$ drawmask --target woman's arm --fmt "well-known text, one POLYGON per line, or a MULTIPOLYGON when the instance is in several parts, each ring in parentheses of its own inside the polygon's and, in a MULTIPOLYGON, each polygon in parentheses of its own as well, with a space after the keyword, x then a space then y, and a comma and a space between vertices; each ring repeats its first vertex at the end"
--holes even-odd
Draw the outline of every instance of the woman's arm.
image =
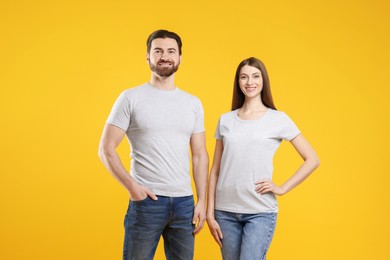
POLYGON ((270 180, 263 180, 256 182, 256 193, 264 194, 268 192, 272 192, 277 195, 283 195, 290 191, 304 181, 320 164, 319 159, 316 153, 308 141, 304 138, 302 134, 300 134, 290 141, 291 143, 304 161, 303 163, 295 173, 294 175, 290 177, 287 181, 280 186, 277 185, 270 180))

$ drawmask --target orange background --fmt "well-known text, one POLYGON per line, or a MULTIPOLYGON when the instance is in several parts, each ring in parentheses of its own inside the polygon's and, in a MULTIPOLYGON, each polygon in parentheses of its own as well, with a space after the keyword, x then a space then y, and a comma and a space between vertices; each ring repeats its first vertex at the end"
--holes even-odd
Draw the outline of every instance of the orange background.
MULTIPOLYGON (((234 72, 239 61, 252 55, 263 60, 268 68, 274 98, 277 108, 288 113, 317 151, 322 165, 306 182, 279 200, 280 212, 275 236, 267 259, 389 259, 388 241, 390 212, 390 176, 388 168, 389 130, 389 45, 389 1, 262 1, 198 1, 194 2, 172 1, 5 1, 0 3, 1 136, 0 193, 0 259, 121 259, 123 232, 123 219, 128 203, 127 193, 110 175, 98 159, 97 150, 102 128, 114 101, 122 90, 144 83, 151 77, 145 58, 147 37, 152 31, 162 28, 177 32, 183 39, 183 61, 176 77, 177 86, 201 98, 205 110, 208 152, 212 158, 214 146, 213 134, 219 115, 229 110, 234 72)), ((290 176, 302 161, 289 143, 283 143, 275 158, 275 182, 280 183, 290 176)), ((206 227, 196 239, 195 259, 221 259, 218 248, 206 227)), ((124 164, 129 165, 128 146, 125 141, 118 149, 124 164)), ((164 259, 161 245, 156 254, 156 259, 164 259)))

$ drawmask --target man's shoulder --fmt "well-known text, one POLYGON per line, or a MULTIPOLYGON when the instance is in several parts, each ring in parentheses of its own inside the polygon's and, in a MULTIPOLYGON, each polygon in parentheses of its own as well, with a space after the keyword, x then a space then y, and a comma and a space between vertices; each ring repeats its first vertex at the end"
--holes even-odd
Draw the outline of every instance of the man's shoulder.
POLYGON ((178 88, 178 94, 184 99, 188 101, 197 103, 201 103, 201 102, 200 98, 199 98, 193 94, 192 94, 188 92, 178 88))
POLYGON ((146 83, 141 85, 140 85, 122 90, 122 91, 120 94, 118 99, 121 100, 127 100, 128 102, 132 102, 138 99, 148 95, 147 85, 146 83))
POLYGON ((132 95, 137 93, 141 93, 145 91, 147 88, 147 83, 145 83, 143 84, 129 88, 126 89, 122 91, 122 94, 125 95, 132 95))

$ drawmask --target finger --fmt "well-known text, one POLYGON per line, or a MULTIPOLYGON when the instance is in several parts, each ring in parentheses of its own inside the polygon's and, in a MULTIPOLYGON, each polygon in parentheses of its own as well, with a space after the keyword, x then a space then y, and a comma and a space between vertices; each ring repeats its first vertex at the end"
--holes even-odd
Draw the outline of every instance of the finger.
POLYGON ((205 224, 202 224, 198 223, 198 224, 195 229, 194 228, 193 234, 196 235, 201 231, 204 225, 205 224))
POLYGON ((221 249, 222 247, 222 242, 219 238, 217 242, 219 246, 221 249))
POLYGON ((198 222, 198 223, 194 231, 195 236, 197 234, 203 229, 205 221, 206 220, 204 216, 203 218, 201 214, 197 214, 198 216, 198 218, 194 220, 198 222))
POLYGON ((221 249, 222 247, 222 243, 218 233, 216 231, 214 234, 213 232, 213 237, 216 242, 220 247, 221 249))
POLYGON ((257 191, 258 194, 264 194, 265 193, 268 188, 269 190, 269 187, 265 186, 260 187, 257 191))
POLYGON ((261 194, 265 194, 272 191, 270 187, 266 188, 264 188, 261 192, 261 194))
POLYGON ((218 235, 220 239, 223 239, 223 234, 221 230, 219 229, 217 229, 218 235))
POLYGON ((262 192, 266 189, 269 188, 269 185, 265 183, 262 184, 257 186, 256 191, 257 193, 261 193, 262 192))
POLYGON ((196 225, 197 223, 197 221, 199 217, 199 213, 195 210, 194 215, 192 220, 192 224, 196 225))
POLYGON ((223 234, 218 224, 216 223, 214 227, 211 229, 213 229, 212 232, 211 232, 214 238, 214 239, 222 249, 222 244, 223 234))
POLYGON ((198 221, 197 221, 199 217, 199 212, 198 214, 195 210, 194 215, 192 220, 192 224, 196 226, 195 227, 193 231, 193 234, 196 235, 199 231, 199 223, 197 224, 198 221))
POLYGON ((203 228, 205 223, 205 219, 199 218, 198 226, 198 230, 197 233, 199 233, 203 228))
POLYGON ((154 200, 158 200, 158 198, 153 192, 149 191, 147 191, 147 195, 152 199, 154 200))

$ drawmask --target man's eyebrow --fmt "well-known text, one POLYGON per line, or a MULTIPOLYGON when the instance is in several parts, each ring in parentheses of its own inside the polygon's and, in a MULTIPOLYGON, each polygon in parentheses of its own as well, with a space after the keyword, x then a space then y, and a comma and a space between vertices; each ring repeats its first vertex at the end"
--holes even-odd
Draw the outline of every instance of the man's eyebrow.
MULTIPOLYGON (((166 50, 171 51, 175 51, 176 53, 177 49, 175 48, 169 48, 166 50)), ((152 49, 155 50, 159 50, 163 51, 163 49, 159 47, 155 47, 155 48, 152 49)))

